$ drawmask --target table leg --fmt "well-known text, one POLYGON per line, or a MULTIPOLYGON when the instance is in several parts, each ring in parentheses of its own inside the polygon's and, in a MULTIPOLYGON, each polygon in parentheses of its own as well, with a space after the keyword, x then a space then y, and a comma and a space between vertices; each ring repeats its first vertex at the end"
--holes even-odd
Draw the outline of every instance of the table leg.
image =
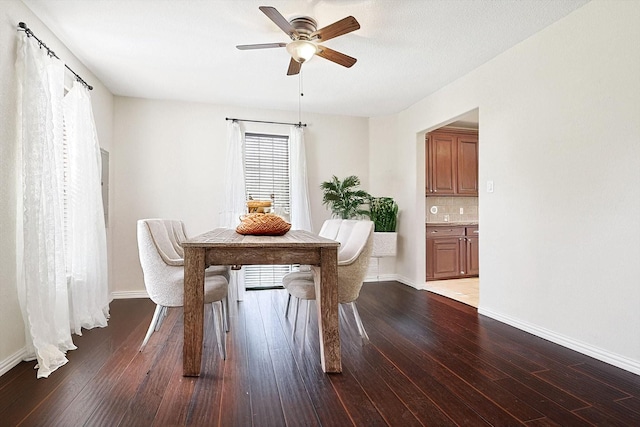
POLYGON ((337 247, 321 248, 321 257, 320 280, 315 280, 316 296, 316 300, 318 304, 318 317, 321 360, 323 371, 329 373, 339 373, 342 371, 341 366, 341 357, 339 327, 338 316, 338 285, 337 262, 337 247))
POLYGON ((199 376, 201 367, 202 350, 203 340, 203 320, 205 255, 205 249, 201 248, 185 247, 184 284, 184 326, 183 349, 183 376, 199 376))

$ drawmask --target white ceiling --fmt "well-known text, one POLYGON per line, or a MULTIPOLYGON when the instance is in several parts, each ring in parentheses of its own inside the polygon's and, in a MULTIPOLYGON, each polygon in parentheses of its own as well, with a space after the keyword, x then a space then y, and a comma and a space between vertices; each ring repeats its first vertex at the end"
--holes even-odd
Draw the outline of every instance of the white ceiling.
POLYGON ((244 51, 236 50, 235 45, 289 41, 288 37, 257 8, 261 5, 275 6, 283 16, 306 15, 313 17, 321 28, 351 14, 362 25, 359 30, 327 41, 326 46, 357 58, 358 62, 350 70, 318 57, 303 65, 302 111, 371 117, 397 113, 482 64, 588 2, 584 0, 292 0, 285 1, 257 0, 22 0, 89 69, 116 95, 158 99, 185 100, 227 105, 298 111, 299 77, 286 75, 289 59, 285 48, 244 51))

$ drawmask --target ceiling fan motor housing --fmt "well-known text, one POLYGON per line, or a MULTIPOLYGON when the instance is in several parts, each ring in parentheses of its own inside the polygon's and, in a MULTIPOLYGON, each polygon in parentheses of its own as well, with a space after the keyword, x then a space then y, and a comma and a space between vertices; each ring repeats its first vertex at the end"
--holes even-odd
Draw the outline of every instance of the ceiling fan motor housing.
MULTIPOLYGON (((317 30, 317 22, 313 18, 306 16, 295 16, 290 19, 289 22, 294 29, 298 32, 300 36, 299 39, 308 40, 311 34, 317 30)), ((292 39, 295 39, 295 36, 292 36, 292 39)))

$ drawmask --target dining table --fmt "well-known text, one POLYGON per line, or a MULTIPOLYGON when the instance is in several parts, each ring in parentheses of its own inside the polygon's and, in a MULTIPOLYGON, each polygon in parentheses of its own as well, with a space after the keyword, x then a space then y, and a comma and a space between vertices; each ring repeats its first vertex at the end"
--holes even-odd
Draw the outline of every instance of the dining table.
POLYGON ((224 228, 217 228, 189 239, 183 242, 184 254, 184 326, 183 349, 183 376, 199 376, 201 368, 203 343, 204 299, 204 285, 205 269, 212 265, 240 266, 245 265, 280 265, 297 264, 315 266, 320 270, 315 283, 319 330, 320 356, 323 371, 327 373, 340 373, 342 369, 338 314, 338 288, 337 255, 339 242, 319 236, 305 230, 291 230, 282 236, 246 235, 237 233, 234 229, 224 228))

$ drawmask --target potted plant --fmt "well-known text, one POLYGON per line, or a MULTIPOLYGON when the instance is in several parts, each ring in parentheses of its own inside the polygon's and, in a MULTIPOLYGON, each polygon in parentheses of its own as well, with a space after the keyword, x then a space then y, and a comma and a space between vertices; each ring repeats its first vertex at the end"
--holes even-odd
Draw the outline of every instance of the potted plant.
POLYGON ((397 234, 396 230, 398 213, 398 206, 394 199, 389 197, 371 197, 369 201, 370 210, 369 215, 375 226, 374 239, 372 257, 379 257, 396 256, 397 234))
POLYGON ((322 182, 320 187, 323 191, 323 205, 327 205, 331 211, 333 216, 342 219, 348 219, 361 218, 364 216, 369 216, 369 211, 363 208, 369 201, 372 197, 365 191, 356 188, 361 184, 359 178, 353 175, 347 177, 341 181, 334 175, 330 181, 322 182))
POLYGON ((375 225, 372 257, 387 257, 396 255, 397 238, 396 225, 397 227, 398 205, 391 197, 373 197, 365 191, 357 188, 360 184, 359 177, 351 175, 342 180, 333 175, 330 181, 322 182, 320 187, 323 191, 323 205, 327 205, 331 211, 333 216, 342 219, 356 219, 364 217, 369 217, 375 225), (369 210, 364 208, 369 204, 369 210))
POLYGON ((370 212, 369 216, 374 223, 376 232, 395 232, 396 230, 398 210, 398 206, 394 199, 389 197, 371 197, 369 202, 370 212))

